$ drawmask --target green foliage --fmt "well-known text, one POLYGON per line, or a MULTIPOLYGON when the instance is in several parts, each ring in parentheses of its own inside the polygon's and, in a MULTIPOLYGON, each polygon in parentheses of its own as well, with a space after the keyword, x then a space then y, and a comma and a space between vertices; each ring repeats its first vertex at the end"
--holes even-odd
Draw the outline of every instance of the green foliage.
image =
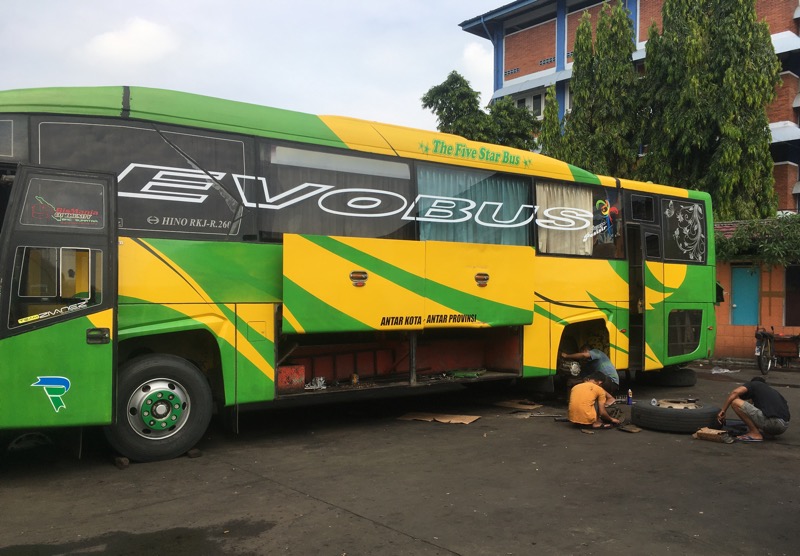
POLYGON ((592 30, 589 12, 584 12, 576 31, 576 37, 573 52, 573 71, 570 83, 570 94, 572 102, 572 110, 564 118, 564 135, 562 145, 562 154, 566 162, 596 173, 603 164, 594 158, 596 136, 598 131, 598 123, 594 119, 595 107, 593 91, 596 61, 592 41, 592 30))
POLYGON ((471 140, 491 143, 528 150, 533 150, 536 146, 535 136, 539 129, 539 122, 527 108, 517 106, 511 98, 500 99, 491 105, 488 113, 481 110, 479 103, 479 93, 473 90, 467 80, 457 72, 453 70, 444 82, 429 89, 422 98, 423 108, 431 110, 437 117, 437 129, 442 132, 456 134, 471 140))
POLYGON ((638 97, 637 93, 638 77, 631 59, 635 50, 633 24, 621 1, 613 5, 605 4, 598 19, 595 60, 595 85, 593 90, 596 122, 602 132, 598 133, 595 145, 595 155, 605 161, 604 173, 616 176, 631 177, 638 159, 638 131, 639 124, 637 110, 638 97))
POLYGON ((489 119, 488 142, 525 150, 534 150, 536 146, 536 135, 539 130, 540 124, 526 107, 517 106, 509 96, 496 101, 489 106, 489 119))
POLYGON ((638 148, 637 93, 637 76, 631 59, 634 49, 634 30, 628 13, 622 2, 604 4, 597 22, 596 40, 593 46, 591 19, 588 12, 584 12, 577 29, 573 57, 574 62, 571 83, 572 112, 564 120, 564 159, 571 163, 595 173, 631 177, 637 160, 638 148))
POLYGON ((479 102, 480 94, 472 89, 468 81, 456 71, 452 71, 444 82, 429 89, 422 98, 423 108, 429 109, 436 115, 438 122, 437 129, 442 132, 460 135, 478 141, 485 141, 487 129, 489 125, 489 116, 481 110, 479 102))
POLYGON ((546 91, 543 115, 539 137, 539 141, 542 154, 564 160, 562 141, 562 128, 558 113, 559 107, 556 95, 555 85, 551 85, 546 91))
POLYGON ((760 220, 751 220, 739 222, 729 238, 717 232, 715 241, 718 260, 730 262, 731 261, 744 260, 772 266, 784 266, 800 263, 800 214, 760 220))
POLYGON ((644 78, 643 97, 649 117, 644 118, 643 141, 647 146, 647 154, 639 168, 639 178, 706 191, 711 194, 716 217, 721 220, 741 220, 774 215, 776 207, 767 106, 774 98, 774 90, 779 81, 780 64, 774 52, 766 23, 756 21, 755 0, 665 0, 663 8, 663 34, 651 27, 647 48, 647 71, 644 78))

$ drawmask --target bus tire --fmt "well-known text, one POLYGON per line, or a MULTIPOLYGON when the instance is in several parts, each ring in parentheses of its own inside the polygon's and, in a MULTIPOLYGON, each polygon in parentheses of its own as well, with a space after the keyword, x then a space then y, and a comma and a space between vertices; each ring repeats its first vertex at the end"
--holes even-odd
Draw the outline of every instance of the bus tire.
POLYGON ((637 403, 631 409, 631 420, 633 424, 648 429, 667 432, 686 433, 693 433, 702 427, 720 428, 717 418, 720 408, 715 406, 707 406, 695 400, 657 400, 658 405, 652 405, 648 403, 637 403))
POLYGON ((147 462, 169 459, 185 454, 201 439, 207 428, 212 416, 212 397, 210 387, 205 377, 196 366, 180 357, 162 354, 141 356, 126 363, 120 371, 115 419, 113 424, 104 428, 105 436, 112 447, 123 455, 134 461, 147 462))

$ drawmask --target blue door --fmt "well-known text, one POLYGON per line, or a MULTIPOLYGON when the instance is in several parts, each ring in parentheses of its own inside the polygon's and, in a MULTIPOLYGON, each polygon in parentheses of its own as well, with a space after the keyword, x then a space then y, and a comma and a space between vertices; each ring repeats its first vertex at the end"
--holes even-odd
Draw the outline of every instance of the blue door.
POLYGON ((731 299, 731 325, 749 325, 754 326, 759 324, 759 285, 760 275, 758 267, 732 267, 731 299))

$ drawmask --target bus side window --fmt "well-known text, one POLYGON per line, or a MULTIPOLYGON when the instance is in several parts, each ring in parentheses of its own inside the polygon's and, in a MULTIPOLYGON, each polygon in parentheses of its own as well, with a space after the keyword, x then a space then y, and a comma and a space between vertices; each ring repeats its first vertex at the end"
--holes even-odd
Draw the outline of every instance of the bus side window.
POLYGON ((90 276, 91 270, 89 249, 79 249, 65 248, 61 250, 60 298, 73 298, 88 299, 90 296, 90 276))
POLYGON ((645 232, 645 239, 646 257, 649 259, 661 259, 661 252, 660 235, 653 233, 649 233, 645 232))
POLYGON ((9 326, 14 327, 80 311, 100 303, 102 299, 102 251, 83 248, 67 248, 22 246, 17 248, 12 285, 13 294, 9 319, 9 326))
POLYGON ((655 222, 655 218, 654 201, 653 197, 633 194, 631 197, 631 210, 630 215, 632 220, 647 222, 655 222))

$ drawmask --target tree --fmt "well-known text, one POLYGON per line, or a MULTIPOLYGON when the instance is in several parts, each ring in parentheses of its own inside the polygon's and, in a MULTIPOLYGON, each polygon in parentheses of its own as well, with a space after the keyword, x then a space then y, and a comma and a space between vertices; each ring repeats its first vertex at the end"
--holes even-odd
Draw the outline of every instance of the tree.
POLYGON ((574 62, 570 93, 572 100, 572 111, 565 120, 564 153, 566 161, 595 173, 632 177, 638 154, 637 91, 637 75, 631 59, 635 48, 633 27, 626 8, 619 1, 613 4, 607 2, 602 8, 598 18, 595 45, 592 44, 592 28, 589 13, 584 11, 577 29, 573 57, 574 62))
POLYGON ((639 101, 638 90, 638 77, 632 59, 635 49, 633 24, 621 0, 612 6, 608 4, 604 5, 598 21, 595 53, 594 90, 595 120, 599 131, 594 144, 595 154, 603 163, 602 173, 617 176, 632 177, 638 158, 639 101))
POLYGON ((572 112, 565 116, 564 125, 564 135, 561 145, 561 152, 566 162, 596 173, 597 162, 594 158, 595 149, 594 145, 597 129, 594 119, 595 107, 593 94, 595 62, 592 40, 592 30, 589 12, 585 11, 576 30, 576 37, 573 53, 573 71, 570 83, 570 92, 572 103, 572 112))
POLYGON ((766 107, 774 99, 776 86, 779 82, 780 63, 774 53, 767 24, 756 20, 755 0, 665 0, 663 8, 663 34, 651 27, 647 50, 647 72, 645 76, 644 99, 649 110, 642 135, 648 149, 640 168, 640 178, 707 191, 711 194, 718 220, 740 220, 774 215, 776 204, 772 171, 773 164, 769 149, 770 137, 766 107))
POLYGON ((554 158, 563 159, 562 128, 558 115, 559 107, 556 95, 555 85, 551 85, 546 91, 543 115, 539 137, 539 142, 541 149, 541 153, 554 158))
POLYGON ((431 110, 437 117, 437 129, 442 132, 460 135, 471 140, 492 143, 529 150, 533 150, 537 146, 535 137, 540 124, 527 108, 518 106, 509 98, 501 99, 490 105, 488 113, 480 109, 479 102, 480 94, 472 89, 468 81, 457 72, 453 70, 444 82, 429 89, 421 99, 423 108, 431 110))
POLYGON ((489 117, 488 142, 525 150, 534 150, 537 145, 536 135, 540 127, 539 123, 532 114, 530 110, 523 106, 517 106, 509 96, 496 101, 489 105, 489 117))
POLYGON ((739 223, 729 236, 717 233, 715 241, 718 260, 729 261, 743 260, 773 266, 786 266, 800 262, 800 215, 792 215, 760 220, 749 220, 739 223))
POLYGON ((489 120, 488 115, 480 109, 479 99, 481 94, 472 89, 468 81, 456 71, 452 71, 444 82, 429 89, 421 99, 423 108, 431 110, 436 116, 438 121, 437 128, 440 132, 460 135, 478 141, 485 141, 489 120))

